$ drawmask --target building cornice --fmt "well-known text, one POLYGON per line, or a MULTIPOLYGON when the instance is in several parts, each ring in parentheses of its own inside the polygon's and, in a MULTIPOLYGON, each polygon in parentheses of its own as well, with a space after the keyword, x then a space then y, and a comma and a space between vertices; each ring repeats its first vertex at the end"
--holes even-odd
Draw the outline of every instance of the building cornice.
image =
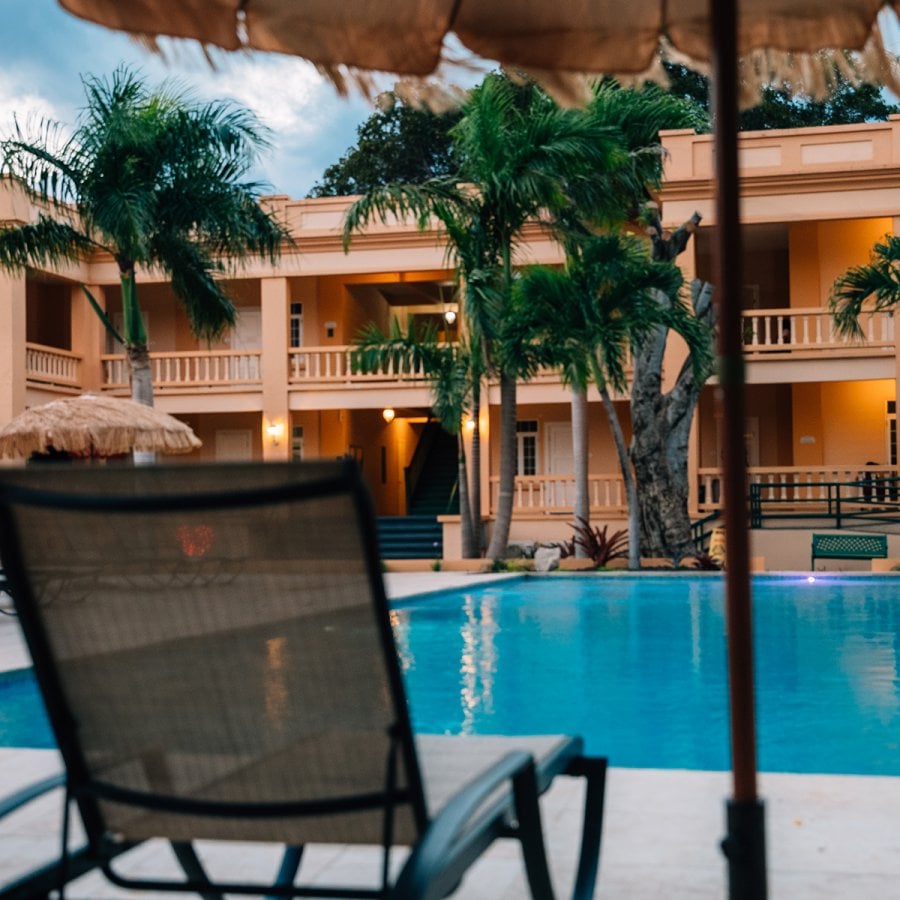
MULTIPOLYGON (((863 190, 875 192, 900 188, 900 166, 891 166, 872 170, 847 170, 830 172, 752 175, 743 174, 740 179, 741 196, 758 196, 856 191, 863 190)), ((664 183, 660 192, 661 202, 715 197, 715 180, 711 178, 693 178, 677 181, 668 181, 664 183)))

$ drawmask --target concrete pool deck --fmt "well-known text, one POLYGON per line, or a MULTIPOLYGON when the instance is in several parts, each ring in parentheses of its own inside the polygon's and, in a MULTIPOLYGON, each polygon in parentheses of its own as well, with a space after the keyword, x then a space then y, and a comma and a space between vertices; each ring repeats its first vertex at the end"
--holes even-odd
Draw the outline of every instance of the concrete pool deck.
MULTIPOLYGON (((900 778, 762 773, 760 788, 765 799, 770 893, 775 900, 869 900, 900 897, 900 778)), ((598 896, 642 900, 710 900, 726 896, 726 869, 718 844, 724 833, 724 801, 729 789, 729 773, 611 768, 609 775, 598 896)), ((0 823, 0 885, 57 854, 61 798, 57 793, 0 823)), ((544 800, 545 829, 560 895, 569 893, 576 851, 581 793, 579 782, 559 778, 544 800)), ((501 841, 475 866, 453 896, 462 900, 519 900, 527 896, 515 845, 501 841)), ((324 845, 310 850, 303 869, 320 882, 366 876, 378 865, 375 851, 324 845)), ((0 795, 60 769, 56 751, 0 749, 0 795)), ((455 573, 400 573, 386 575, 389 595, 398 597, 473 584, 473 576, 455 573)), ((251 848, 239 855, 231 846, 210 851, 231 872, 267 874, 274 864, 267 849, 251 848)), ((30 664, 14 619, 0 615, 0 669, 16 669, 30 664)), ((168 896, 124 891, 108 884, 101 876, 86 875, 67 890, 68 900, 168 896)), ((151 841, 132 852, 127 864, 137 871, 176 871, 165 845, 151 841)), ((479 586, 492 576, 477 576, 479 586)))

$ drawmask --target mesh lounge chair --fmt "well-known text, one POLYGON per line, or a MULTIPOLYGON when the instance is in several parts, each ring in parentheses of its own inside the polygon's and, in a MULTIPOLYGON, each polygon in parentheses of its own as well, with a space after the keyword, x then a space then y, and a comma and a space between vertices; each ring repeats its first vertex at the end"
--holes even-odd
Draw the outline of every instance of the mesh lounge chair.
POLYGON ((606 760, 584 757, 580 739, 565 737, 493 738, 413 735, 380 569, 372 510, 354 463, 326 463, 7 471, 0 473, 0 551, 67 773, 67 789, 85 825, 89 854, 115 884, 138 889, 190 891, 211 899, 227 892, 277 896, 437 898, 453 890, 471 863, 498 837, 518 839, 533 897, 552 897, 537 799, 559 773, 586 778, 584 827, 573 896, 592 897, 598 867, 606 760), (300 884, 302 847, 316 842, 381 845, 382 874, 370 888, 300 884), (192 842, 201 839, 274 842, 287 847, 279 873, 267 884, 216 881, 202 869, 192 842), (160 836, 170 841, 186 874, 183 880, 124 877, 118 854, 124 847, 160 836), (399 843, 412 849, 396 878, 389 863, 390 849, 399 843))

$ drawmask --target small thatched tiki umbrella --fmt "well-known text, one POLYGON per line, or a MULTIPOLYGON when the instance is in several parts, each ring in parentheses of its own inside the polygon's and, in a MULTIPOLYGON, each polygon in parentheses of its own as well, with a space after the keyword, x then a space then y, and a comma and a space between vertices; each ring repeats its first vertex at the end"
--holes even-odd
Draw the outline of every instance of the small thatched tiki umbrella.
POLYGON ((86 394, 80 396, 53 401, 27 410, 8 423, 0 432, 0 457, 30 457, 33 453, 42 454, 64 453, 76 457, 105 458, 136 451, 172 454, 188 453, 202 445, 188 425, 167 414, 145 405, 117 397, 86 394))

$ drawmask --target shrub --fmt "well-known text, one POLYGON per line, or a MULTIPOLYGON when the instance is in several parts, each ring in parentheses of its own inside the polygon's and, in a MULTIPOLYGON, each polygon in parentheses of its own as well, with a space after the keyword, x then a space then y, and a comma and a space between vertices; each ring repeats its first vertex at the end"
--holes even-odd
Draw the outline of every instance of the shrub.
POLYGON ((699 553, 691 557, 695 562, 694 569, 705 571, 720 571, 723 567, 720 560, 713 557, 706 553, 699 553))
POLYGON ((614 558, 627 558, 628 552, 628 535, 626 530, 617 530, 610 535, 606 524, 602 529, 598 527, 592 527, 584 518, 578 517, 578 524, 570 526, 574 529, 573 546, 581 546, 593 562, 598 567, 606 566, 614 558))

